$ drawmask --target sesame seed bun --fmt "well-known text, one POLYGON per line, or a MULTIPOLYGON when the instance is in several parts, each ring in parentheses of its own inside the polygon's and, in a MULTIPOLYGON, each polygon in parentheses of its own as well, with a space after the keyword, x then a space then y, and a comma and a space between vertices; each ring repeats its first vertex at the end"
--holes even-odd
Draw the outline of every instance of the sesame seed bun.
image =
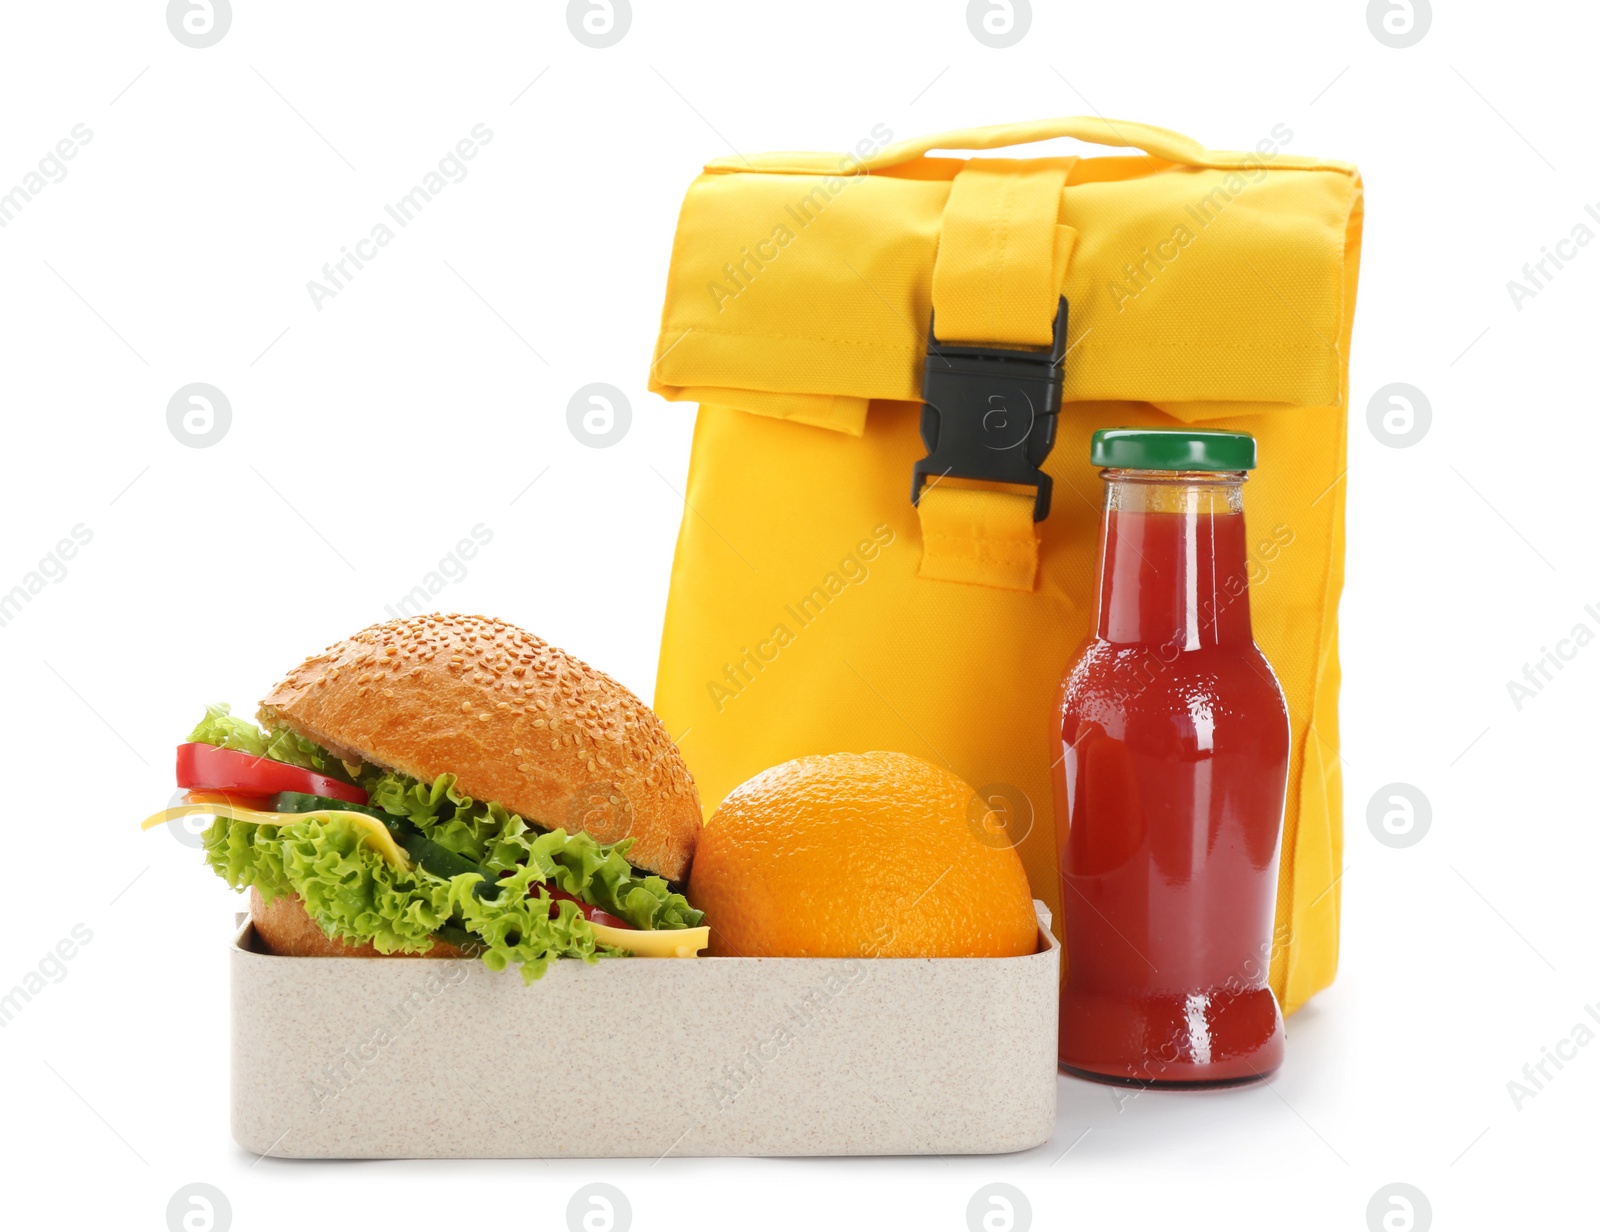
POLYGON ((624 686, 535 636, 505 622, 478 616, 433 614, 374 625, 306 660, 264 698, 258 716, 268 727, 285 726, 347 760, 359 760, 430 782, 443 772, 457 775, 457 789, 477 799, 496 801, 539 828, 585 831, 602 844, 632 836, 629 863, 680 882, 687 874, 703 820, 697 792, 681 755, 654 713, 624 686))

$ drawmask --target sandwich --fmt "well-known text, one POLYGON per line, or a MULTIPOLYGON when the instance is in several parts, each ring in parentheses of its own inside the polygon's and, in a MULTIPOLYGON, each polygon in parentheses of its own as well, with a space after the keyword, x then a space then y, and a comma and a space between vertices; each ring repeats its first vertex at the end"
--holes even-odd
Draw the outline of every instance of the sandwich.
POLYGON ((656 716, 629 689, 516 626, 483 617, 434 614, 376 624, 306 660, 266 696, 253 723, 213 705, 177 752, 177 780, 185 801, 146 820, 146 829, 197 813, 215 818, 201 836, 206 863, 235 890, 249 890, 255 938, 271 954, 308 957, 477 956, 493 971, 516 965, 530 984, 557 958, 692 957, 705 947, 708 932, 681 892, 703 821, 698 795, 681 755, 656 716))

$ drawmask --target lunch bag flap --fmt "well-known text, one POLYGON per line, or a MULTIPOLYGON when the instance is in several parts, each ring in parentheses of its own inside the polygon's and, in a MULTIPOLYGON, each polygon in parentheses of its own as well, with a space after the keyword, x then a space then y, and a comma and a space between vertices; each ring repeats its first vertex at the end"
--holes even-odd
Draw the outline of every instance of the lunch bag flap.
MULTIPOLYGON (((1007 211, 991 214, 998 241, 981 252, 1026 266, 1028 278, 1053 281, 1070 306, 1071 328, 1064 395, 1067 402, 1127 401, 1236 412, 1242 404, 1321 407, 1342 401, 1345 364, 1339 338, 1347 311, 1346 246, 1361 189, 1353 167, 1271 151, 1208 152, 1185 137, 1129 122, 1072 118, 939 135, 885 147, 871 156, 800 154, 725 159, 709 164, 688 191, 679 221, 649 387, 670 400, 698 401, 860 434, 870 401, 919 402, 932 311, 940 263, 951 239, 949 221, 963 206, 960 186, 982 161, 927 156, 934 149, 989 148, 1062 136, 1146 149, 1144 156, 1010 161, 1015 184, 1061 176, 1056 243, 1042 246, 1037 235, 1006 235, 1007 211)), ((1048 317, 1034 337, 1048 343, 1048 317)))

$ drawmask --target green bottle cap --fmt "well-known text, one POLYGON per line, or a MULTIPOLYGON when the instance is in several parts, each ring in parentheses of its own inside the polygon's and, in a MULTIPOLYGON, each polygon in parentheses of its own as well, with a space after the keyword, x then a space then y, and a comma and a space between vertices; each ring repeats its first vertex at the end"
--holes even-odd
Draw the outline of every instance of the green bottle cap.
POLYGON ((1253 436, 1243 433, 1210 430, 1113 428, 1095 431, 1092 438, 1091 461, 1096 467, 1137 470, 1176 471, 1244 471, 1256 468, 1256 443, 1253 436))

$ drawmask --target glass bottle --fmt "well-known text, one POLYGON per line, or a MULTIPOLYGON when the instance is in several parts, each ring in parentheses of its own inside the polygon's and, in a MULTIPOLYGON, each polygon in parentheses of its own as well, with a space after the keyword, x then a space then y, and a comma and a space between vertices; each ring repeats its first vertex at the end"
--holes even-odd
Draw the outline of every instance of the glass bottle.
POLYGON ((1283 1018, 1268 983, 1290 736, 1286 704, 1274 672, 1252 639, 1249 592, 1250 557, 1243 510, 1243 484, 1256 459, 1254 438, 1238 433, 1115 429, 1095 433, 1091 453, 1107 485, 1100 542, 1096 629, 1062 679, 1056 783, 1061 896, 1068 969, 1061 996, 1059 1059, 1064 1069, 1092 1078, 1145 1085, 1204 1085, 1252 1081, 1278 1068, 1283 1052, 1283 1018))

